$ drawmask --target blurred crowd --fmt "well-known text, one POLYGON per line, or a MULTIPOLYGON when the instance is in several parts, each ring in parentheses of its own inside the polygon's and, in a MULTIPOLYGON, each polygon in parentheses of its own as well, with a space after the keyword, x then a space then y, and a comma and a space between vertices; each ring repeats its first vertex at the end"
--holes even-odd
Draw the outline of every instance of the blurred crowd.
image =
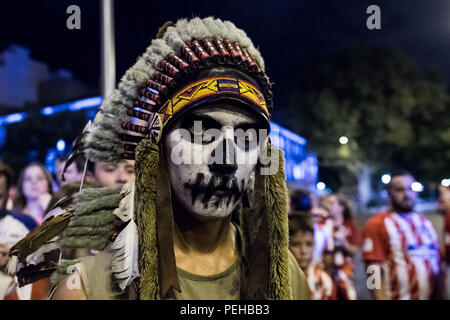
POLYGON ((50 280, 46 278, 25 286, 19 287, 16 279, 9 276, 6 271, 8 259, 9 249, 18 241, 24 237, 33 229, 49 218, 52 213, 50 209, 60 200, 77 192, 80 188, 82 176, 84 185, 92 187, 119 187, 134 179, 134 161, 128 160, 116 164, 106 163, 94 163, 78 160, 66 166, 66 159, 59 159, 56 163, 55 174, 51 175, 41 163, 31 163, 24 167, 18 175, 16 184, 14 186, 15 174, 9 166, 0 162, 0 299, 13 300, 36 300, 45 299, 48 295, 50 287, 50 280))
MULTIPOLYGON (((373 216, 362 224, 358 221, 350 203, 342 195, 332 194, 315 195, 303 190, 291 190, 289 220, 289 247, 307 278, 313 300, 358 300, 355 273, 355 255, 361 252, 366 274, 365 285, 374 299, 446 299, 445 285, 447 274, 447 263, 450 257, 450 188, 441 186, 438 209, 445 220, 444 230, 439 230, 423 215, 414 211, 418 194, 410 188, 415 178, 405 170, 391 173, 391 182, 386 186, 390 204, 387 209, 373 216)), ((134 161, 126 161, 116 164, 78 161, 66 166, 65 159, 56 162, 55 175, 50 174, 41 163, 29 163, 14 179, 15 174, 6 164, 0 163, 0 299, 19 300, 44 299, 48 296, 49 278, 43 279, 26 286, 19 287, 15 278, 8 276, 6 271, 9 249, 30 231, 48 219, 53 205, 65 197, 79 191, 82 179, 85 185, 97 187, 119 187, 134 179, 134 161)))
POLYGON ((450 258, 450 188, 441 186, 437 209, 444 223, 435 225, 424 215, 414 211, 418 196, 413 189, 414 177, 408 172, 400 170, 391 174, 391 180, 386 189, 389 199, 389 207, 365 221, 357 221, 349 203, 343 196, 332 194, 314 196, 303 190, 298 190, 292 193, 289 220, 290 249, 307 277, 313 300, 351 300, 358 299, 356 286, 367 288, 372 298, 387 300, 448 299, 447 286, 447 268, 450 258), (355 277, 355 254, 362 255, 362 261, 366 275, 362 278, 355 277))

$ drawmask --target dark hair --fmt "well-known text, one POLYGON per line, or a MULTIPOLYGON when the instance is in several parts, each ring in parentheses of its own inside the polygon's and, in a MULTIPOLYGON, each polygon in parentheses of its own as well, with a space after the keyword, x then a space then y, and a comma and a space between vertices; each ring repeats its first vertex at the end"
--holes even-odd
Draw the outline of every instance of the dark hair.
POLYGON ((353 215, 351 207, 348 202, 348 201, 341 197, 338 197, 339 204, 343 207, 343 216, 344 220, 351 220, 353 219, 353 215))
POLYGON ((402 176, 407 176, 405 175, 414 176, 409 171, 402 169, 397 169, 393 170, 390 174, 392 180, 393 177, 402 176))
POLYGON ((6 188, 7 190, 11 187, 13 182, 14 174, 11 168, 7 165, 1 162, 0 163, 0 176, 5 176, 6 180, 6 188))
POLYGON ((402 169, 395 169, 390 172, 391 179, 389 183, 388 183, 386 187, 389 189, 391 185, 391 183, 394 177, 403 176, 409 176, 414 177, 409 171, 402 169))
POLYGON ((301 189, 297 189, 291 196, 291 202, 293 209, 293 210, 298 211, 309 212, 312 208, 312 202, 310 193, 308 191, 301 189))
POLYGON ((29 164, 24 168, 23 168, 19 176, 18 182, 17 185, 17 195, 14 201, 14 209, 23 210, 26 206, 27 204, 27 200, 23 192, 23 184, 26 170, 30 167, 35 166, 39 167, 42 171, 47 181, 48 192, 53 195, 52 179, 50 175, 42 164, 37 162, 34 162, 29 164))
MULTIPOLYGON (((66 197, 72 196, 73 195, 78 192, 79 192, 80 188, 81 182, 77 181, 78 182, 74 182, 63 185, 58 191, 54 193, 44 213, 44 216, 49 212, 54 209, 53 207, 61 200, 66 197)), ((94 184, 86 182, 83 183, 83 188, 97 188, 101 186, 94 184)), ((73 202, 73 198, 72 201, 64 202, 67 205, 73 202)))
POLYGON ((93 174, 95 174, 95 164, 97 163, 88 160, 87 165, 87 171, 93 174))
POLYGON ((313 234, 314 236, 314 226, 311 218, 309 214, 293 214, 288 217, 289 219, 289 236, 294 236, 299 232, 309 232, 313 234))
MULTIPOLYGON (((78 172, 82 172, 84 169, 85 162, 85 158, 83 157, 78 157, 74 160, 73 164, 74 162, 76 166, 78 172)), ((58 158, 59 163, 64 162, 68 161, 67 160, 66 158, 60 157, 62 158, 58 158)))

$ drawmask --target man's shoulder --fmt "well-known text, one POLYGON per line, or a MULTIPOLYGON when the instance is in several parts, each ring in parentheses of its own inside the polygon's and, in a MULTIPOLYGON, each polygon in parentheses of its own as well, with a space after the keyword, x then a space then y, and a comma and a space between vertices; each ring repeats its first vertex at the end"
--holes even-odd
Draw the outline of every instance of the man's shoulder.
POLYGON ((33 218, 23 213, 11 211, 6 211, 6 212, 3 218, 4 219, 8 217, 13 219, 23 224, 27 229, 31 230, 37 227, 37 224, 33 218))
POLYGON ((381 212, 377 214, 376 214, 370 218, 368 220, 366 224, 366 228, 369 226, 376 226, 380 227, 380 226, 384 225, 384 220, 392 215, 391 213, 386 211, 387 212, 381 212))

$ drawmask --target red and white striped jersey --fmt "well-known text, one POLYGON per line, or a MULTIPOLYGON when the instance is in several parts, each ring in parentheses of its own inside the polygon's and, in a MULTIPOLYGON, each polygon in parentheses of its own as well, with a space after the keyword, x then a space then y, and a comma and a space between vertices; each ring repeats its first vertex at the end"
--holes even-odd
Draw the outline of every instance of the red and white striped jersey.
POLYGON ((445 252, 444 250, 445 257, 447 264, 450 264, 450 212, 449 210, 446 214, 444 228, 444 240, 445 252))
POLYGON ((405 300, 429 299, 433 289, 433 282, 432 277, 439 272, 439 246, 437 233, 429 220, 416 213, 401 214, 386 212, 370 218, 364 230, 363 256, 366 263, 375 262, 383 263, 387 269, 385 281, 386 296, 393 300, 405 300))
POLYGON ((314 224, 314 241, 315 243, 313 255, 313 263, 320 263, 322 259, 323 252, 331 252, 334 250, 333 231, 333 222, 331 219, 327 219, 322 223, 318 223, 314 224))
POLYGON ((331 278, 322 268, 317 265, 312 264, 308 268, 306 272, 307 281, 311 292, 311 300, 336 300, 337 297, 336 288, 331 278))

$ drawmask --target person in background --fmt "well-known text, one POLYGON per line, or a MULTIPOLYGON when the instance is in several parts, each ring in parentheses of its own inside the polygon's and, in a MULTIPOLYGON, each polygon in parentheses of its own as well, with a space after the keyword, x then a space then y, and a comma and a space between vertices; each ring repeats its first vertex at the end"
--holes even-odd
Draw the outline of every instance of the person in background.
POLYGON ((295 214, 301 214, 308 213, 311 211, 312 207, 312 201, 311 194, 307 191, 303 189, 298 189, 294 191, 293 192, 290 198, 290 214, 294 213, 295 214))
POLYGON ((24 237, 30 230, 34 229, 37 225, 35 221, 30 216, 19 213, 17 213, 6 210, 6 205, 8 197, 8 192, 12 184, 13 178, 13 173, 10 167, 0 162, 0 300, 4 295, 6 290, 13 278, 6 274, 6 270, 5 270, 8 260, 9 249, 18 241, 24 237))
POLYGON ((329 216, 329 214, 325 209, 318 207, 313 207, 313 202, 311 194, 307 191, 302 189, 298 189, 293 192, 290 198, 290 208, 289 215, 301 215, 306 214, 311 216, 314 230, 314 242, 313 261, 318 264, 322 264, 324 258, 332 252, 333 243, 332 236, 332 221, 329 216))
POLYGON ((291 214, 289 217, 289 249, 293 254, 302 270, 306 275, 309 288, 310 288, 312 300, 335 300, 337 296, 336 288, 330 276, 322 269, 320 265, 313 262, 313 253, 315 244, 314 237, 314 227, 310 216, 306 214, 291 214))
POLYGON ((331 264, 334 247, 333 230, 333 222, 329 215, 328 211, 321 207, 313 207, 310 212, 310 214, 314 227, 314 237, 315 241, 314 254, 314 263, 323 263, 326 270, 331 272, 329 267, 331 264))
MULTIPOLYGON (((30 284, 20 287, 18 286, 18 282, 16 278, 10 280, 9 285, 5 293, 4 300, 40 300, 47 299, 51 290, 51 285, 50 278, 42 278, 30 284)), ((58 191, 54 193, 45 211, 43 220, 44 222, 54 217, 54 207, 59 203, 63 203, 61 208, 64 209, 73 204, 73 195, 79 191, 80 187, 80 182, 71 182, 73 183, 64 184, 58 191)), ((61 259, 76 259, 92 254, 86 249, 72 249, 64 248, 61 252, 61 259)), ((87 188, 98 187, 85 182, 84 186, 87 188)), ((64 213, 64 211, 58 212, 56 214, 64 213)))
POLYGON ((124 160, 118 163, 113 163, 99 162, 95 163, 91 162, 88 162, 88 171, 86 175, 86 181, 91 183, 100 185, 104 187, 119 187, 130 181, 135 179, 134 160, 124 160))
MULTIPOLYGON (((430 221, 418 213, 414 212, 414 208, 417 201, 417 193, 411 188, 415 178, 406 171, 391 172, 391 180, 387 187, 390 204, 388 211, 380 213, 368 220, 363 233, 363 257, 368 270, 373 270, 375 275, 380 275, 379 279, 367 279, 372 281, 369 289, 375 299, 390 300, 417 300, 440 299, 442 295, 443 278, 440 268, 439 246, 437 234, 430 221)), ((373 277, 373 274, 368 273, 368 277, 373 277)))
POLYGON ((439 186, 440 195, 438 200, 437 207, 438 211, 445 215, 444 226, 444 249, 443 254, 445 257, 446 264, 450 266, 450 187, 441 186, 439 186))
POLYGON ((65 159, 58 159, 56 162, 56 181, 60 189, 64 185, 69 183, 81 181, 83 176, 84 167, 84 163, 85 163, 84 159, 80 159, 75 161, 69 165, 64 174, 64 182, 62 176, 64 168, 66 161, 65 159))
POLYGON ((338 298, 344 300, 356 300, 356 291, 353 282, 354 271, 352 258, 356 252, 357 248, 355 244, 348 241, 348 231, 345 223, 344 210, 350 210, 348 204, 343 199, 339 199, 336 195, 326 195, 321 198, 321 204, 330 214, 330 216, 333 221, 333 239, 334 243, 333 260, 331 270, 332 277, 335 282, 338 289, 338 298))
POLYGON ((50 175, 42 164, 38 163, 31 163, 24 168, 20 174, 18 182, 18 186, 17 195, 14 201, 14 210, 20 211, 31 216, 38 224, 42 224, 43 214, 47 207, 53 193, 52 180, 50 175))

